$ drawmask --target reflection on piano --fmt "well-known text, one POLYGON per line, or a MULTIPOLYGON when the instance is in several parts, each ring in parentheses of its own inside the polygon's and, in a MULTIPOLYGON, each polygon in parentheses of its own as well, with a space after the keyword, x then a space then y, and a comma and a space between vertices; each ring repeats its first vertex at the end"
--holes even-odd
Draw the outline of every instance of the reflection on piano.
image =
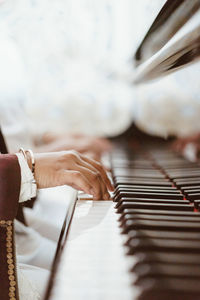
MULTIPOLYGON (((113 202, 106 201, 94 202, 90 200, 81 201, 77 203, 69 234, 62 245, 63 250, 56 258, 53 272, 46 298, 50 300, 60 300, 67 299, 80 300, 84 299, 101 300, 129 300, 133 299, 146 300, 200 300, 200 163, 190 162, 169 150, 166 143, 150 143, 148 139, 144 139, 142 149, 135 150, 128 142, 116 146, 110 158, 113 180, 115 187, 113 202)), ((173 1, 167 0, 162 12, 167 8, 166 14, 172 21, 169 32, 164 36, 167 50, 159 49, 162 42, 158 44, 158 53, 153 50, 153 57, 148 56, 142 59, 143 47, 148 48, 148 37, 141 45, 137 54, 142 64, 135 81, 139 82, 158 77, 174 70, 198 58, 200 53, 199 48, 200 32, 199 1, 173 1), (180 35, 175 24, 184 25, 180 35), (173 13, 179 18, 185 17, 179 21, 174 22, 173 13), (176 39, 168 43, 168 36, 176 39), (189 51, 195 55, 183 56, 189 51), (189 4, 189 11, 182 14, 189 4), (189 34, 191 28, 193 36, 189 34)), ((162 24, 163 13, 156 18, 156 24, 162 24)))
POLYGON ((134 82, 139 83, 145 82, 171 73, 199 60, 200 58, 200 0, 174 0, 168 0, 161 11, 136 52, 135 59, 138 66, 135 77, 134 82))

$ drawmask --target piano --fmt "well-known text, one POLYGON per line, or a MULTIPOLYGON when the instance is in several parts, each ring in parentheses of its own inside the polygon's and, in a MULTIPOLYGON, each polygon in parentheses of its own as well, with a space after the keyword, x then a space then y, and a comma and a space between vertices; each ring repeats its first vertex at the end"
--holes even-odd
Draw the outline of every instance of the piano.
MULTIPOLYGON (((60 239, 45 300, 61 300, 65 299, 80 300, 170 300, 200 300, 200 162, 191 162, 170 150, 167 142, 151 138, 142 137, 140 149, 135 148, 128 139, 122 138, 115 142, 115 147, 113 151, 107 158, 111 167, 111 173, 115 189, 113 196, 113 201, 93 201, 86 195, 80 195, 79 199, 73 199, 71 208, 66 217, 60 239)), ((135 62, 137 70, 134 82, 138 84, 163 76, 196 61, 200 58, 200 1, 182 0, 167 0, 138 49, 135 56, 135 62)))

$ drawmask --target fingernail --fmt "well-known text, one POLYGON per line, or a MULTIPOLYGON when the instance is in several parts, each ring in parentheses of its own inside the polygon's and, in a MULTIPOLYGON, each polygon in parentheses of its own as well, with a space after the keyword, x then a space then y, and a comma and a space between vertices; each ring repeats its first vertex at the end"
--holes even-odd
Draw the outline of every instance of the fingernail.
POLYGON ((103 200, 109 200, 111 198, 109 193, 105 193, 103 198, 105 199, 103 200))

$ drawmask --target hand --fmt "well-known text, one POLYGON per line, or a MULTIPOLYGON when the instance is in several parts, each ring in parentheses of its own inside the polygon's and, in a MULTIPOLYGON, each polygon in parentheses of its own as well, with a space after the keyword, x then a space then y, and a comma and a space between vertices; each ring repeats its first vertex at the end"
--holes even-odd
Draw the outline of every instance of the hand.
POLYGON ((199 152, 200 148, 200 134, 196 134, 189 137, 181 138, 176 139, 174 142, 173 142, 171 146, 173 150, 177 152, 182 154, 183 153, 185 148, 188 144, 192 144, 196 147, 199 152))
POLYGON ((78 190, 82 190, 86 193, 93 195, 94 200, 100 200, 98 199, 106 200, 110 199, 110 196, 108 190, 114 190, 101 164, 74 151, 61 151, 63 152, 58 152, 35 154, 35 177, 37 184, 39 188, 44 188, 57 186, 64 185, 69 185, 78 190))
POLYGON ((61 151, 73 149, 81 153, 93 153, 96 158, 100 159, 101 156, 103 152, 106 152, 111 150, 112 149, 112 145, 110 141, 104 138, 100 138, 81 135, 67 135, 55 136, 57 135, 52 136, 47 135, 48 139, 46 138, 45 137, 46 144, 39 149, 43 152, 45 151, 49 152, 54 151, 61 151))

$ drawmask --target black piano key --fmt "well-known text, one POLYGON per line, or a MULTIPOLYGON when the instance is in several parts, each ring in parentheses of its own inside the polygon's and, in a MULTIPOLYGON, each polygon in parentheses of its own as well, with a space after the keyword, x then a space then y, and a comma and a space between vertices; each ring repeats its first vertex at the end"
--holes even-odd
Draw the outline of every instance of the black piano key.
POLYGON ((175 185, 179 188, 180 188, 186 185, 187 183, 187 186, 194 186, 200 183, 200 180, 196 181, 189 181, 179 182, 175 182, 175 185))
MULTIPOLYGON (((150 238, 157 239, 167 239, 182 240, 189 241, 193 240, 198 241, 200 242, 200 233, 198 232, 192 232, 172 231, 166 231, 162 230, 162 231, 151 230, 145 229, 147 230, 132 230, 128 231, 127 236, 127 240, 125 243, 126 246, 128 246, 132 239, 141 238, 147 238, 152 239, 150 238)), ((200 265, 200 260, 199 263, 200 265)))
POLYGON ((132 192, 121 192, 116 196, 113 198, 117 201, 118 201, 124 197, 125 198, 142 198, 155 199, 159 199, 179 200, 183 200, 184 198, 184 196, 180 194, 176 194, 160 193, 141 192, 134 192, 130 191, 132 192))
POLYGON ((188 205, 191 203, 187 200, 182 200, 158 199, 140 198, 126 198, 124 197, 117 201, 116 208, 118 208, 123 205, 124 201, 126 203, 133 203, 131 204, 138 203, 143 203, 150 204, 150 205, 155 203, 155 204, 159 205, 160 203, 161 205, 164 204, 168 205, 173 204, 181 205, 181 206, 186 204, 188 205))
POLYGON ((177 168, 177 166, 186 166, 190 165, 191 166, 195 164, 191 162, 186 160, 185 158, 178 156, 177 157, 173 151, 173 153, 171 157, 168 157, 168 153, 169 149, 167 151, 167 157, 164 153, 164 157, 163 155, 162 158, 161 158, 157 156, 155 157, 154 155, 154 159, 158 162, 159 162, 160 165, 166 165, 168 168, 170 164, 173 168, 177 168))
POLYGON ((185 194, 190 193, 200 193, 200 187, 199 189, 195 188, 197 189, 191 188, 193 189, 186 189, 184 192, 185 194))
POLYGON ((188 178, 179 179, 181 178, 177 179, 172 180, 176 183, 178 182, 182 183, 180 182, 184 183, 185 182, 187 186, 187 181, 188 183, 192 182, 196 182, 200 183, 200 177, 196 178, 190 177, 186 177, 188 178))
POLYGON ((191 217, 200 218, 200 213, 195 212, 181 211, 162 210, 160 210, 136 209, 126 208, 128 209, 124 209, 123 213, 121 214, 120 219, 121 221, 123 219, 124 215, 129 214, 133 214, 133 215, 137 214, 146 215, 159 215, 176 216, 182 216, 191 217))
MULTIPOLYGON (((171 198, 169 199, 174 199, 176 195, 177 196, 176 199, 179 199, 181 194, 181 199, 184 199, 184 196, 177 190, 170 191, 166 190, 162 190, 146 189, 135 189, 129 188, 123 189, 125 188, 118 188, 120 189, 116 189, 113 194, 113 197, 115 201, 120 199, 123 194, 123 196, 127 193, 129 198, 130 193, 143 193, 141 194, 145 193, 145 195, 144 197, 150 198, 150 199, 152 198, 151 196, 149 197, 148 194, 163 194, 167 195, 167 198, 165 199, 171 198), (172 195, 174 197, 168 197, 168 195, 172 195)), ((164 198, 166 197, 161 197, 164 198)), ((138 197, 137 195, 136 197, 138 197)), ((154 198, 156 198, 155 196, 154 198)))
POLYGON ((200 300, 200 292, 199 279, 171 279, 155 278, 157 279, 149 278, 143 278, 136 284, 140 287, 141 293, 137 298, 137 300, 200 300))
POLYGON ((135 176, 136 177, 130 176, 132 177, 128 176, 115 176, 114 179, 119 180, 124 179, 122 180, 141 181, 157 182, 159 183, 166 182, 166 181, 169 182, 169 179, 165 178, 158 178, 144 177, 146 176, 141 177, 135 176))
POLYGON ((169 182, 169 179, 165 178, 155 178, 143 176, 139 177, 137 175, 135 176, 114 176, 114 179, 119 180, 124 179, 122 180, 140 181, 159 182, 157 183, 167 182, 165 181, 169 182))
POLYGON ((130 179, 139 179, 154 180, 156 181, 157 179, 160 180, 165 180, 166 178, 166 176, 164 175, 154 175, 146 173, 140 174, 142 173, 135 174, 137 173, 121 173, 123 172, 119 173, 119 172, 117 173, 115 172, 111 175, 113 175, 113 178, 118 178, 118 177, 130 179))
POLYGON ((148 163, 140 164, 142 163, 137 164, 136 162, 132 162, 132 163, 128 161, 122 161, 120 162, 115 160, 114 162, 114 159, 111 163, 113 171, 116 167, 117 169, 120 168, 125 168, 125 169, 127 168, 143 170, 154 171, 156 167, 152 166, 152 163, 148 163))
POLYGON ((193 178, 195 177, 189 177, 189 176, 185 178, 179 178, 172 180, 175 182, 185 182, 198 181, 199 182, 200 181, 200 177, 196 178, 198 177, 193 178))
POLYGON ((189 222, 200 223, 200 219, 191 217, 172 216, 168 216, 150 215, 143 215, 135 214, 137 215, 126 214, 123 219, 122 221, 122 225, 120 226, 123 226, 123 223, 127 221, 128 220, 150 220, 167 221, 185 222, 189 222))
POLYGON ((195 185, 197 186, 185 186, 181 187, 181 191, 183 191, 183 192, 187 190, 191 190, 190 191, 198 189, 199 191, 200 189, 200 185, 195 185))
POLYGON ((137 176, 138 173, 144 174, 157 175, 163 175, 160 171, 154 168, 155 169, 148 170, 150 169, 132 168, 128 167, 124 168, 122 167, 120 168, 113 166, 112 170, 117 176, 117 173, 121 174, 121 173, 126 175, 127 174, 135 174, 137 176))
POLYGON ((141 192, 148 193, 153 193, 160 194, 158 193, 166 194, 179 195, 177 196, 181 195, 179 191, 177 190, 154 189, 153 186, 151 189, 139 188, 132 188, 131 186, 127 188, 121 187, 116 188, 113 194, 113 196, 117 197, 116 196, 121 194, 122 193, 136 193, 143 193, 141 192))
POLYGON ((119 194, 120 192, 124 193, 122 192, 137 192, 154 193, 163 193, 167 194, 180 195, 180 191, 179 191, 175 189, 172 190, 166 189, 167 190, 163 189, 156 189, 152 188, 148 189, 146 187, 146 189, 142 187, 141 188, 125 187, 127 188, 122 187, 118 187, 115 191, 114 194, 119 194))
POLYGON ((111 161, 114 163, 127 163, 127 162, 131 164, 144 165, 144 166, 148 165, 151 166, 153 165, 153 161, 149 159, 142 159, 136 156, 134 157, 132 156, 122 155, 121 154, 116 156, 111 156, 111 161))
POLYGON ((113 176, 116 177, 120 177, 137 178, 150 178, 156 180, 158 179, 163 180, 166 178, 166 175, 161 174, 157 173, 153 174, 149 172, 113 172, 113 176))
POLYGON ((143 252, 154 251, 161 252, 180 253, 189 253, 191 254, 196 253, 200 254, 200 241, 187 241, 183 240, 165 239, 158 239, 150 238, 152 239, 142 238, 135 238, 137 239, 133 239, 129 242, 128 249, 129 249, 127 255, 131 255, 137 252, 143 252))
POLYGON ((121 185, 139 185, 144 186, 142 185, 153 186, 168 187, 172 187, 172 183, 166 180, 167 181, 154 181, 145 179, 145 180, 138 179, 138 178, 133 180, 131 179, 118 178, 114 180, 116 186, 121 185))
POLYGON ((133 168, 144 168, 155 169, 155 167, 152 162, 153 161, 146 161, 140 162, 142 161, 124 159, 122 160, 117 159, 113 159, 112 158, 111 163, 113 166, 114 167, 124 167, 122 166, 128 167, 126 166, 133 168))
POLYGON ((130 173, 130 172, 135 173, 141 172, 142 173, 146 172, 152 174, 160 174, 160 170, 156 169, 158 168, 153 167, 150 169, 145 167, 144 164, 141 168, 141 165, 137 167, 136 165, 133 167, 128 166, 124 167, 116 167, 114 164, 112 169, 114 173, 115 172, 122 172, 120 171, 130 173))
POLYGON ((180 162, 177 164, 173 163, 172 166, 169 166, 169 165, 168 161, 166 165, 165 168, 170 170, 171 169, 190 168, 199 168, 199 164, 196 162, 191 162, 185 159, 184 158, 184 162, 183 160, 180 164, 180 162))
POLYGON ((199 177, 200 174, 199 173, 197 174, 193 174, 189 173, 187 174, 181 174, 183 175, 179 174, 181 175, 176 174, 172 175, 173 174, 167 174, 167 176, 171 179, 179 181, 179 180, 183 180, 183 181, 187 179, 188 178, 193 178, 194 181, 197 177, 199 177))
POLYGON ((129 208, 142 209, 148 209, 153 210, 151 209, 158 210, 170 210, 187 211, 193 211, 194 207, 192 205, 184 204, 164 204, 158 203, 160 204, 152 203, 145 203, 137 202, 132 203, 127 201, 123 201, 117 209, 117 212, 121 213, 125 209, 129 208))
POLYGON ((184 170, 191 169, 191 165, 187 164, 187 165, 182 164, 176 165, 171 165, 167 162, 166 164, 161 164, 157 162, 157 165, 160 165, 158 166, 167 172, 172 170, 172 168, 174 168, 180 171, 180 170, 184 170))
POLYGON ((156 160, 157 164, 158 165, 167 170, 177 169, 177 170, 181 169, 185 169, 189 168, 188 169, 196 167, 196 165, 186 161, 178 162, 174 162, 167 160, 164 162, 162 162, 158 160, 156 160))
POLYGON ((194 206, 197 210, 200 204, 200 200, 194 200, 194 206))
POLYGON ((186 196, 186 199, 188 195, 196 193, 194 194, 199 193, 200 193, 200 189, 188 189, 190 190, 186 190, 182 193, 186 196))
MULTIPOLYGON (((161 263, 147 264, 149 263, 143 264, 141 264, 136 267, 135 266, 134 272, 138 278, 138 280, 145 277, 156 278, 162 278, 183 279, 196 279, 200 278, 200 270, 199 265, 188 265, 190 264, 184 265, 172 264, 168 263, 167 265, 160 262, 161 263)), ((137 283, 137 278, 136 280, 136 285, 137 283)))
POLYGON ((132 264, 131 270, 134 271, 134 269, 137 265, 145 263, 157 263, 161 262, 167 264, 169 263, 180 264, 198 265, 200 268, 200 254, 193 253, 192 255, 189 253, 178 253, 162 252, 151 251, 147 252, 137 252, 134 256, 137 260, 137 262, 134 261, 133 266, 132 264))
POLYGON ((200 223, 188 222, 184 223, 186 222, 166 221, 159 221, 153 220, 155 221, 147 220, 129 220, 124 222, 123 231, 123 233, 127 233, 131 230, 155 230, 162 231, 160 230, 167 231, 173 231, 192 232, 199 232, 200 228, 200 223))
POLYGON ((194 171, 196 172, 196 171, 200 172, 200 168, 198 167, 193 167, 189 166, 187 167, 171 168, 166 168, 165 166, 165 172, 168 174, 178 173, 182 172, 186 173, 194 171))
POLYGON ((191 200, 189 201, 199 200, 200 198, 200 193, 188 193, 187 195, 187 199, 191 200))
POLYGON ((177 171, 169 171, 164 169, 165 173, 169 176, 174 176, 176 178, 177 175, 177 178, 193 177, 195 175, 200 176, 200 171, 198 170, 187 170, 181 169, 177 171))
POLYGON ((198 170, 183 170, 182 168, 182 170, 170 172, 168 171, 166 171, 167 175, 176 177, 177 175, 177 178, 181 177, 185 178, 183 177, 192 177, 196 175, 196 176, 200 176, 200 171, 198 170))
POLYGON ((128 155, 127 157, 126 153, 124 156, 124 153, 119 155, 120 154, 115 155, 114 156, 112 151, 110 158, 113 163, 125 163, 127 162, 132 164, 143 165, 152 165, 152 159, 142 158, 144 159, 139 158, 135 156, 135 157, 128 155))
POLYGON ((172 175, 168 175, 169 178, 172 179, 187 179, 189 176, 189 178, 193 178, 194 179, 199 177, 200 176, 200 172, 196 173, 181 174, 177 175, 179 174, 174 175, 176 174, 172 175))
POLYGON ((172 168, 184 168, 191 167, 195 166, 195 164, 188 161, 184 159, 180 160, 181 159, 176 160, 172 159, 174 160, 168 160, 170 159, 166 158, 163 160, 161 160, 157 158, 155 158, 156 161, 158 165, 163 166, 161 167, 169 169, 172 168))
POLYGON ((140 189, 147 190, 145 189, 150 190, 160 190, 172 192, 178 192, 179 190, 175 187, 169 186, 171 187, 165 186, 167 187, 163 186, 165 187, 159 186, 154 186, 148 185, 150 186, 144 185, 124 185, 118 184, 118 187, 117 185, 116 190, 123 189, 140 189))

